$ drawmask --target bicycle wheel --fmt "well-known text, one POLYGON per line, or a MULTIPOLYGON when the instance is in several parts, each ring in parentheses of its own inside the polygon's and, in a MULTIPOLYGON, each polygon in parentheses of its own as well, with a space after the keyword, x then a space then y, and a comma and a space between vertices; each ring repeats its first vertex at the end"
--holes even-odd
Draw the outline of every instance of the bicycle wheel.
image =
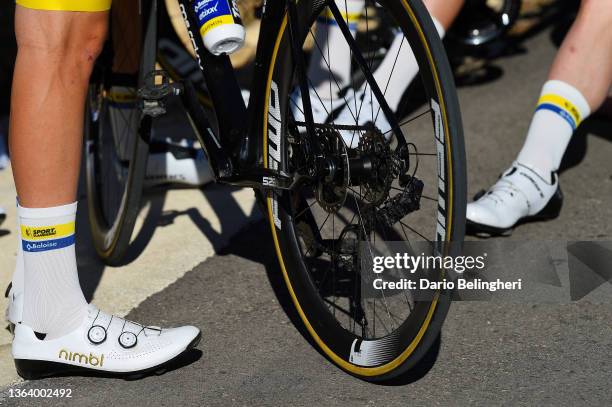
MULTIPOLYGON (((107 264, 116 265, 121 259, 128 247, 140 207, 143 185, 146 171, 151 131, 151 117, 142 114, 143 104, 135 90, 135 86, 142 87, 146 80, 153 80, 146 76, 154 70, 156 55, 156 7, 152 5, 143 15, 149 20, 142 44, 139 73, 129 83, 125 83, 125 76, 113 74, 110 68, 113 64, 114 54, 110 40, 107 48, 97 63, 89 88, 85 116, 85 159, 86 181, 90 227, 94 245, 98 254, 107 264), (129 85, 134 91, 132 96, 134 108, 122 110, 117 108, 114 115, 110 114, 111 106, 118 101, 110 92, 111 87, 129 85)), ((114 35, 121 35, 121 29, 114 28, 114 35)))
MULTIPOLYGON (((322 122, 314 122, 313 146, 308 144, 306 124, 296 119, 293 95, 300 80, 293 57, 287 15, 278 33, 269 68, 263 121, 265 166, 301 178, 301 186, 290 192, 275 192, 267 197, 268 216, 280 266, 292 300, 307 330, 325 355, 346 372, 366 380, 379 381, 393 378, 407 371, 421 359, 438 336, 450 304, 450 292, 438 289, 430 300, 414 299, 408 290, 389 297, 364 296, 362 284, 371 270, 362 267, 359 248, 389 241, 401 241, 408 245, 419 242, 431 244, 447 255, 455 255, 464 236, 466 195, 465 157, 460 112, 452 75, 442 44, 424 6, 418 0, 369 0, 359 19, 355 43, 351 56, 352 71, 372 67, 377 53, 368 39, 376 37, 375 29, 386 29, 392 23, 403 44, 412 48, 420 69, 418 77, 425 94, 419 110, 413 110, 409 117, 394 117, 402 129, 384 132, 372 124, 360 125, 356 118, 350 127, 357 135, 358 142, 349 145, 341 134, 348 128, 346 123, 336 123, 333 112, 322 122), (358 52, 368 65, 358 64, 358 52), (319 158, 313 158, 314 146, 319 151, 319 158)), ((301 24, 300 42, 313 41, 312 53, 320 52, 323 60, 335 51, 323 52, 324 46, 317 44, 315 21, 330 2, 301 0, 297 6, 301 24)), ((340 87, 330 72, 330 82, 340 95, 350 94, 340 87)), ((366 84, 349 83, 348 88, 372 85, 368 79, 366 84)), ((367 104, 350 102, 356 112, 367 104)), ((313 81, 307 77, 309 91, 314 89, 313 81)), ((390 74, 402 74, 402 66, 390 74)), ((379 112, 372 111, 372 123, 379 112)), ((386 98, 385 83, 380 88, 386 98)))
POLYGON ((464 47, 479 47, 490 43, 499 39, 511 29, 519 15, 522 0, 468 0, 449 33, 449 38, 464 47))

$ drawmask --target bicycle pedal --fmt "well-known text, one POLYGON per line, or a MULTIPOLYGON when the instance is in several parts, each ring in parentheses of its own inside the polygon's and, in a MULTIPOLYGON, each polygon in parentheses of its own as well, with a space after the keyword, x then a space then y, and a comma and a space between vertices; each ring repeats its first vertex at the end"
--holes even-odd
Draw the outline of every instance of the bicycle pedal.
POLYGON ((142 114, 147 116, 158 117, 166 113, 165 99, 169 96, 177 96, 181 94, 182 90, 182 85, 178 83, 171 83, 168 74, 162 70, 155 70, 148 73, 144 79, 144 85, 138 89, 138 96, 141 101, 142 114))

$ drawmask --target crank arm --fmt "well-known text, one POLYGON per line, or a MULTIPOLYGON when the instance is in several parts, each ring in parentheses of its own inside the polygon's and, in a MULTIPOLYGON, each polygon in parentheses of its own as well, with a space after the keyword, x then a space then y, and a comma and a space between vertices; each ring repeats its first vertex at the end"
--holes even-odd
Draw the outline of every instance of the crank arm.
POLYGON ((291 190, 294 184, 294 179, 288 176, 284 176, 276 171, 264 168, 250 168, 225 177, 221 177, 217 180, 218 182, 240 187, 252 188, 258 190, 266 191, 283 190, 291 190))

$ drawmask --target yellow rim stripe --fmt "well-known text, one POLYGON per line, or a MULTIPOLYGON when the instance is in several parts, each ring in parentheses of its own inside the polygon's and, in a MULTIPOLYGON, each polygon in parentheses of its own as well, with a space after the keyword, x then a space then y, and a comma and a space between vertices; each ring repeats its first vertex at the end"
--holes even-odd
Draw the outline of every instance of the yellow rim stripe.
POLYGON ((32 9, 55 11, 75 11, 96 12, 109 10, 111 6, 111 0, 16 0, 16 3, 21 6, 32 9))
MULTIPOLYGON (((320 338, 303 311, 295 294, 286 269, 273 219, 271 198, 269 196, 267 200, 268 208, 268 216, 272 232, 276 252, 284 279, 297 311, 310 334, 321 349, 339 366, 352 373, 364 376, 378 376, 387 373, 400 366, 412 353, 417 347, 428 328, 439 300, 439 292, 436 293, 423 323, 412 343, 395 359, 384 365, 372 368, 358 366, 347 362, 331 350, 320 338)), ((282 36, 280 34, 276 41, 271 60, 271 67, 268 75, 264 108, 263 132, 264 138, 264 166, 268 168, 267 145, 267 130, 268 102, 270 95, 270 86, 272 81, 273 69, 277 56, 282 36)), ((433 63, 433 56, 426 41, 425 36, 414 14, 406 1, 402 0, 406 10, 409 14, 412 21, 419 31, 419 35, 425 47, 430 64, 434 70, 434 77, 443 115, 446 119, 446 113, 444 101, 438 74, 433 63)), ((452 166, 450 146, 450 135, 448 127, 448 121, 444 120, 448 165, 449 201, 447 239, 449 241, 452 234, 452 206, 453 202, 452 179, 452 166)), ((287 23, 286 14, 278 33, 282 34, 285 30, 287 23)))
POLYGON ((69 223, 47 226, 27 226, 21 225, 21 231, 22 239, 29 241, 37 241, 51 239, 55 239, 70 236, 75 233, 75 222, 69 222, 69 223))

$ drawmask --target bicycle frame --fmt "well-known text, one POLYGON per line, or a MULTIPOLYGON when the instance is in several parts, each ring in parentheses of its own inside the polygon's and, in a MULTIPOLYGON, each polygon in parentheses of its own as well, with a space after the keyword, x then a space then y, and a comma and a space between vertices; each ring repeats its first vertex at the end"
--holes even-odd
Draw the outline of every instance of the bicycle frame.
MULTIPOLYGON (((200 142, 205 149, 217 181, 234 185, 259 189, 274 187, 288 188, 291 180, 261 166, 261 118, 263 114, 263 105, 256 103, 249 103, 248 110, 245 105, 228 55, 214 56, 204 47, 202 39, 198 31, 197 20, 192 8, 190 0, 179 0, 179 6, 189 33, 199 66, 203 74, 212 102, 212 111, 208 111, 203 108, 197 98, 196 90, 189 81, 185 82, 182 98, 192 125, 200 142)), ((254 67, 255 65, 251 89, 251 100, 257 101, 262 99, 265 92, 266 81, 262 80, 268 69, 272 50, 261 46, 274 40, 274 35, 278 33, 285 13, 285 1, 274 1, 267 3, 263 14, 254 67)))
MULTIPOLYGON (((262 137, 264 105, 260 103, 250 103, 246 109, 229 57, 225 55, 216 56, 208 52, 198 31, 197 20, 190 0, 179 0, 179 6, 189 33, 198 64, 203 74, 212 102, 212 111, 204 110, 197 98, 196 90, 189 81, 185 82, 182 98, 192 125, 201 144, 206 151, 217 182, 262 190, 277 189, 292 189, 299 181, 277 171, 264 168, 262 164, 262 137)), ((262 101, 266 92, 267 80, 273 49, 265 46, 276 41, 276 36, 286 18, 297 73, 300 85, 305 114, 307 143, 313 156, 320 157, 318 143, 314 142, 315 126, 312 115, 303 55, 300 51, 304 38, 298 38, 300 31, 296 5, 297 0, 278 0, 265 2, 259 35, 251 88, 250 101, 262 101)), ((393 130, 398 136, 403 133, 364 59, 359 52, 354 52, 355 61, 364 74, 373 92, 381 102, 382 111, 388 119, 393 130)), ((357 46, 335 2, 331 1, 328 5, 350 47, 357 50, 357 46)), ((399 143, 406 144, 405 137, 400 136, 399 143)))

